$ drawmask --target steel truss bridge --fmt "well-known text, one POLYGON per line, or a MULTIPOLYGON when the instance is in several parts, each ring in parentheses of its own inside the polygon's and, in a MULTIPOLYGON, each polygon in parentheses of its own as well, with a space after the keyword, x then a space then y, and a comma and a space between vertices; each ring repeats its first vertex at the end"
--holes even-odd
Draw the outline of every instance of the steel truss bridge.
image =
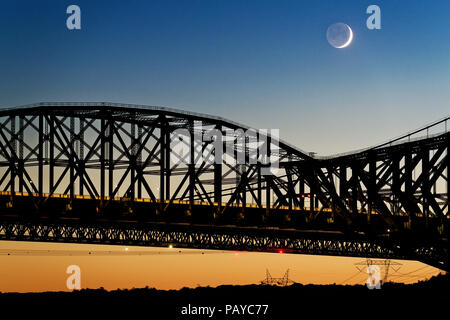
POLYGON ((32 105, 0 110, 0 240, 43 241, 178 247, 259 251, 417 260, 448 271, 450 139, 446 118, 383 144, 355 152, 328 157, 315 156, 259 131, 258 136, 264 137, 269 157, 277 155, 279 169, 273 174, 262 174, 268 164, 258 152, 258 146, 242 134, 248 127, 222 118, 166 108, 109 103, 40 103, 32 105), (218 143, 233 150, 218 161, 196 161, 195 157, 200 153, 216 157, 217 139, 203 139, 200 144, 189 143, 195 135, 206 136, 208 129, 225 135, 218 143), (178 143, 187 148, 189 162, 177 161, 173 153, 178 143), (181 130, 187 136, 174 141, 173 134, 181 130), (240 164, 237 158, 243 154, 246 161, 240 164), (225 136, 228 130, 234 130, 234 136, 225 136), (201 130, 196 125, 197 121, 202 123, 201 130))

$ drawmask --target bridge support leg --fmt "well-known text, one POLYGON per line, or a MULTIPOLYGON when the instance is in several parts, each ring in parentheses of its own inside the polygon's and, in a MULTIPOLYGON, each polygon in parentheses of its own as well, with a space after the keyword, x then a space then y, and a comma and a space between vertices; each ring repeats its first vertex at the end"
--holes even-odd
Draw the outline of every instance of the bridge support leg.
MULTIPOLYGON (((143 177, 142 172, 143 170, 142 165, 143 167, 142 160, 142 148, 137 155, 136 153, 136 163, 139 170, 139 177, 136 182, 137 184, 137 198, 141 199, 142 197, 142 181, 143 177)), ((142 143, 142 125, 138 125, 138 133, 137 150, 142 143)))
POLYGON ((247 203, 247 170, 249 170, 250 166, 248 168, 245 164, 241 165, 241 180, 243 180, 243 183, 241 184, 242 188, 241 196, 242 200, 243 207, 243 211, 245 210, 247 203))
POLYGON ((214 163, 214 202, 218 203, 218 210, 220 210, 222 201, 222 164, 220 163, 214 163))
POLYGON ((165 199, 168 200, 171 198, 170 187, 171 174, 171 170, 170 155, 171 151, 170 146, 171 148, 170 131, 168 127, 167 127, 165 131, 165 141, 166 145, 165 152, 166 152, 165 159, 165 176, 166 180, 165 185, 166 190, 165 191, 165 199))
POLYGON ((194 125, 192 120, 191 124, 190 141, 190 162, 188 166, 189 174, 189 211, 192 213, 194 201, 195 175, 195 144, 194 125))
POLYGON ((372 212, 375 210, 375 200, 377 195, 376 184, 376 162, 375 158, 373 154, 369 154, 369 183, 367 192, 368 196, 368 206, 367 223, 370 225, 372 212))
POLYGON ((108 164, 108 181, 109 187, 108 185, 109 192, 108 192, 110 197, 113 197, 114 193, 114 157, 113 159, 114 153, 114 144, 113 146, 114 138, 114 123, 113 119, 109 119, 108 122, 107 130, 107 134, 106 138, 107 140, 108 164))
POLYGON ((11 158, 13 161, 10 162, 10 169, 11 173, 10 178, 10 188, 12 196, 13 197, 14 197, 15 189, 15 179, 17 170, 16 165, 16 140, 15 136, 16 132, 15 127, 15 116, 10 116, 10 120, 11 140, 11 146, 13 150, 10 150, 11 158))
POLYGON ((261 167, 261 163, 258 163, 257 176, 257 201, 259 201, 260 208, 262 209, 262 202, 263 204, 262 197, 262 182, 261 167))
POLYGON ((75 182, 75 149, 75 141, 74 143, 75 138, 74 134, 75 128, 75 119, 74 117, 70 117, 70 152, 69 167, 70 165, 69 172, 70 185, 69 188, 70 197, 71 201, 73 201, 75 194, 74 186, 75 182))
MULTIPOLYGON (((265 176, 266 186, 266 215, 268 216, 270 212, 271 202, 271 191, 272 177, 268 173, 267 171, 265 176)), ((271 148, 271 137, 267 136, 266 146, 266 150, 267 158, 265 162, 266 164, 270 166, 271 148)))
MULTIPOLYGON (((447 134, 447 148, 446 157, 447 177, 447 215, 449 215, 450 213, 450 134, 447 134)), ((449 225, 448 219, 445 219, 445 223, 444 228, 448 238, 449 233, 449 229, 448 225, 449 225)), ((450 266, 450 260, 449 259, 447 266, 450 266)), ((450 259, 450 255, 449 253, 449 258, 450 259)))
POLYGON ((356 162, 351 164, 353 165, 351 166, 352 170, 351 185, 352 190, 351 205, 350 203, 351 211, 355 217, 356 216, 358 215, 358 187, 359 183, 358 176, 358 165, 356 162))
POLYGON ((43 156, 44 134, 44 127, 43 114, 39 115, 39 122, 38 127, 39 131, 38 136, 38 140, 39 144, 38 149, 38 176, 37 187, 38 185, 39 198, 42 198, 43 190, 43 156))
POLYGON ((48 120, 49 122, 49 188, 50 194, 54 192, 54 150, 55 149, 54 142, 54 130, 55 132, 54 125, 54 121, 53 116, 49 116, 48 120))
POLYGON ((392 158, 392 191, 391 193, 393 198, 392 201, 394 201, 394 214, 398 214, 399 208, 399 193, 401 192, 400 187, 400 155, 398 154, 394 154, 392 158))
POLYGON ((132 122, 130 131, 131 137, 131 146, 130 173, 130 177, 129 196, 132 202, 133 202, 135 198, 136 176, 136 125, 132 122))
POLYGON ((159 136, 160 142, 160 182, 159 191, 160 205, 160 209, 162 212, 164 205, 163 205, 165 198, 165 176, 166 154, 167 156, 166 149, 168 148, 166 142, 166 123, 162 121, 161 125, 160 138, 159 136))
POLYGON ((347 197, 347 170, 346 166, 342 165, 340 166, 339 175, 339 196, 344 199, 347 197))
POLYGON ((299 186, 300 202, 300 206, 303 211, 305 207, 305 201, 304 197, 305 191, 305 183, 303 178, 301 177, 299 177, 299 186))
POLYGON ((266 186, 266 215, 268 215, 270 211, 271 201, 271 197, 270 199, 271 193, 270 189, 271 181, 270 176, 265 176, 266 186))
POLYGON ((423 177, 422 188, 422 201, 423 213, 425 217, 425 226, 428 227, 429 209, 429 204, 428 197, 430 193, 430 186, 429 179, 430 175, 429 160, 429 149, 424 149, 421 154, 422 158, 422 173, 423 177))
POLYGON ((18 161, 19 173, 18 171, 19 177, 19 192, 23 192, 24 190, 24 173, 23 175, 24 167, 23 151, 24 139, 24 116, 19 116, 19 129, 17 143, 18 141, 18 155, 19 163, 18 161))
POLYGON ((105 121, 103 118, 101 121, 101 136, 100 157, 100 207, 103 207, 103 205, 105 194, 105 159, 106 137, 106 130, 105 121))

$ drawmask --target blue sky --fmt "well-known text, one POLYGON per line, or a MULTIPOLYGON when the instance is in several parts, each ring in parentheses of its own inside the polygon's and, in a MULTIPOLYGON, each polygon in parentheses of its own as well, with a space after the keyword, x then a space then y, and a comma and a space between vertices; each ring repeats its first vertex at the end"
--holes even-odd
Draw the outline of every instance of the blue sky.
POLYGON ((42 101, 109 101, 167 106, 218 115, 259 128, 279 128, 283 138, 305 150, 326 154, 346 151, 378 143, 449 114, 450 84, 450 1, 333 1, 233 1, 229 0, 175 1, 143 1, 54 0, 50 1, 3 1, 0 13, 0 108, 42 101), (330 46, 325 38, 328 25, 343 21, 353 29, 354 39, 349 47, 339 50, 330 46), (66 7, 72 4, 80 5, 82 13, 82 31, 69 31, 66 27, 66 7), (366 7, 375 3, 381 7, 382 30, 366 29, 366 7))

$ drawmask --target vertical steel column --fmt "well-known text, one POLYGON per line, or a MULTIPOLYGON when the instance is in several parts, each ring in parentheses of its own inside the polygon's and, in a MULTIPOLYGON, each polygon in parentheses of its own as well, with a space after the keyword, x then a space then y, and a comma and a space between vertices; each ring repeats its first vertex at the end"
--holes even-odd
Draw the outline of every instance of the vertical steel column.
POLYGON ((141 146, 142 142, 142 125, 138 123, 138 148, 136 149, 141 149, 141 151, 136 155, 137 157, 137 165, 139 169, 139 178, 137 181, 137 197, 142 200, 142 183, 143 175, 142 150, 141 146))
POLYGON ((358 164, 355 160, 351 165, 352 174, 351 181, 352 194, 350 208, 351 206, 351 212, 355 215, 359 214, 358 213, 358 186, 359 182, 358 177, 358 164))
POLYGON ((367 219, 368 223, 370 223, 372 212, 375 208, 375 200, 377 192, 376 189, 376 160, 375 155, 376 154, 370 153, 368 157, 369 165, 369 181, 367 190, 368 198, 368 212, 367 219))
MULTIPOLYGON (((412 150, 406 150, 405 153, 405 173, 404 171, 405 179, 405 194, 409 197, 413 198, 412 189, 412 174, 413 170, 412 165, 412 150)), ((410 216, 414 215, 416 213, 414 213, 409 212, 410 216)))
POLYGON ((16 165, 17 160, 16 153, 16 138, 15 133, 16 135, 15 124, 15 116, 10 116, 10 120, 11 140, 11 146, 12 148, 11 153, 10 172, 11 170, 10 181, 10 188, 12 195, 13 196, 14 196, 15 190, 15 180, 17 168, 16 165))
MULTIPOLYGON (((236 203, 239 204, 241 203, 241 197, 242 197, 241 193, 236 190, 238 189, 242 179, 242 165, 238 163, 236 165, 236 176, 235 180, 236 196, 236 203)), ((236 158, 237 160, 237 157, 236 158)))
POLYGON ((166 188, 165 193, 165 199, 168 200, 171 198, 170 188, 171 168, 170 160, 171 148, 170 129, 167 122, 167 125, 165 131, 165 149, 166 153, 165 158, 165 173, 166 177, 165 188, 166 188))
POLYGON ((299 176, 299 186, 300 202, 300 206, 303 211, 305 207, 305 185, 304 178, 299 176))
MULTIPOLYGON (((262 186, 261 163, 262 159, 261 158, 260 148, 258 146, 257 151, 257 196, 258 202, 259 200, 260 208, 262 209, 263 202, 262 195, 262 186)), ((261 141, 260 133, 258 131, 257 133, 257 138, 258 144, 260 140, 261 141)))
MULTIPOLYGON (((295 190, 292 177, 292 170, 289 168, 285 168, 285 171, 288 178, 288 189, 289 191, 287 192, 288 200, 289 213, 293 212, 292 211, 293 205, 293 199, 295 196, 295 190)), ((292 158, 290 155, 289 160, 291 162, 292 162, 292 158)))
POLYGON ((343 164, 340 165, 339 174, 339 195, 347 208, 349 205, 348 196, 347 177, 347 167, 343 164))
POLYGON ((109 118, 108 121, 108 127, 107 136, 106 138, 108 142, 108 149, 110 150, 107 150, 108 154, 108 176, 109 192, 108 192, 110 197, 113 197, 114 191, 114 160, 113 156, 114 152, 114 144, 113 146, 114 138, 114 122, 113 118, 109 118))
POLYGON ((222 199, 222 164, 216 163, 214 165, 214 202, 218 203, 219 208, 221 207, 222 199))
MULTIPOLYGON (((135 123, 131 123, 130 125, 131 145, 129 164, 130 168, 130 186, 129 190, 130 194, 125 196, 130 196, 132 202, 135 198, 135 191, 136 163, 136 159, 137 161, 136 154, 136 127, 135 123)), ((133 116, 133 119, 135 119, 135 116, 133 116)))
POLYGON ((163 204, 165 199, 165 177, 166 151, 167 147, 166 142, 166 122, 164 117, 161 118, 160 139, 160 187, 159 185, 160 201, 161 209, 163 208, 163 204))
POLYGON ((425 215, 426 221, 427 222, 428 222, 429 212, 429 203, 428 199, 430 191, 430 185, 429 181, 430 175, 429 155, 429 151, 428 148, 424 148, 426 149, 421 151, 422 161, 422 169, 423 181, 421 190, 423 202, 422 204, 423 208, 423 214, 425 215))
POLYGON ((391 192, 393 197, 394 205, 394 215, 398 213, 398 205, 400 189, 400 156, 398 153, 394 153, 392 157, 392 188, 391 192))
POLYGON ((446 163, 447 171, 446 175, 447 181, 447 215, 449 215, 450 213, 450 134, 447 134, 447 139, 446 137, 447 144, 446 149, 447 147, 446 158, 446 163))
POLYGON ((44 135, 44 125, 43 116, 41 113, 38 117, 38 122, 39 120, 38 127, 39 131, 38 138, 38 178, 37 184, 38 188, 39 196, 41 199, 43 192, 43 157, 44 135))
POLYGON ((101 136, 100 157, 100 207, 103 207, 103 205, 105 194, 105 157, 106 131, 105 119, 101 119, 101 128, 100 132, 101 136))
POLYGON ((347 197, 347 168, 344 164, 340 165, 339 176, 339 195, 342 199, 342 197, 347 197))
MULTIPOLYGON (((447 134, 446 140, 447 144, 446 149, 447 147, 446 156, 446 168, 447 174, 446 172, 447 193, 447 217, 450 213, 450 134, 447 134)), ((448 239, 449 233, 449 220, 445 218, 445 222, 443 222, 445 233, 448 239)), ((449 266, 450 264, 450 254, 447 262, 448 264, 449 266)))
POLYGON ((79 189, 80 195, 83 195, 84 191, 84 176, 85 172, 84 157, 84 144, 83 146, 84 140, 84 119, 80 117, 79 122, 79 134, 78 138, 79 154, 79 189))
MULTIPOLYGON (((223 155, 218 156, 216 151, 218 150, 214 149, 214 202, 218 203, 218 208, 219 212, 221 210, 222 202, 222 167, 223 155)), ((220 137, 216 137, 216 139, 220 139, 220 144, 224 145, 223 144, 223 134, 220 134, 222 135, 220 137)), ((221 132, 219 133, 223 133, 223 129, 222 126, 216 126, 216 128, 221 132)))
POLYGON ((49 115, 49 116, 48 120, 50 129, 49 134, 49 192, 52 193, 54 192, 53 187, 54 189, 54 152, 55 148, 54 141, 54 130, 55 132, 54 125, 54 120, 53 115, 49 115))
POLYGON ((70 147, 71 152, 70 153, 69 163, 70 169, 70 187, 69 185, 70 191, 70 199, 74 199, 75 194, 74 189, 75 178, 74 173, 75 163, 74 159, 75 155, 75 125, 75 120, 73 116, 71 116, 70 119, 70 139, 69 143, 71 144, 70 147))
POLYGON ((315 207, 315 194, 317 191, 315 190, 313 182, 316 181, 316 171, 313 165, 311 165, 311 167, 307 170, 309 171, 308 174, 309 178, 308 179, 309 183, 310 205, 310 210, 311 214, 314 213, 315 207))
POLYGON ((265 193, 266 210, 266 214, 269 214, 271 203, 271 195, 270 191, 271 183, 271 178, 269 175, 265 175, 264 177, 265 181, 265 187, 266 195, 265 193))
POLYGON ((315 207, 314 205, 315 208, 319 208, 319 203, 318 190, 316 190, 316 194, 314 199, 315 203, 315 207))
POLYGON ((261 162, 258 162, 257 183, 257 196, 259 203, 261 207, 260 207, 262 210, 262 202, 263 204, 262 197, 262 184, 261 167, 261 162))
POLYGON ((195 150, 194 146, 195 142, 194 128, 194 124, 192 120, 189 121, 190 126, 190 162, 188 166, 189 174, 189 207, 191 212, 192 212, 194 200, 195 175, 195 150))
POLYGON ((247 175, 247 169, 243 163, 241 166, 240 164, 241 169, 241 173, 242 187, 243 185, 242 192, 242 197, 241 195, 242 201, 242 212, 246 211, 245 210, 246 204, 246 193, 247 175))
POLYGON ((48 120, 45 116, 44 118, 44 125, 45 123, 44 131, 44 135, 45 139, 44 144, 45 142, 45 147, 44 154, 45 164, 48 164, 49 154, 48 150, 49 146, 49 129, 48 120))
MULTIPOLYGON (((271 203, 271 179, 272 177, 266 172, 265 178, 266 184, 266 214, 269 214, 271 203)), ((270 168, 271 147, 271 138, 268 134, 267 137, 267 142, 266 140, 267 146, 267 164, 270 168)))
POLYGON ((24 162, 23 151, 24 141, 23 143, 24 135, 24 117, 26 117, 22 115, 20 116, 19 117, 19 128, 17 141, 18 143, 18 149, 19 157, 18 155, 19 160, 18 163, 19 173, 18 171, 19 179, 19 191, 23 193, 24 183, 24 177, 23 173, 24 169, 24 162))

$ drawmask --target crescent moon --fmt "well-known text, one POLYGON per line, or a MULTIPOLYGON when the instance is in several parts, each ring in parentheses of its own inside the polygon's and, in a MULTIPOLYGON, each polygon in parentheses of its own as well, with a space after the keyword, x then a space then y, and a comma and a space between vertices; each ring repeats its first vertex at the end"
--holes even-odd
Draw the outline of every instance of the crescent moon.
POLYGON ((346 47, 352 42, 353 38, 353 33, 351 28, 347 25, 346 25, 350 33, 350 35, 348 41, 341 46, 336 47, 339 48, 344 48, 346 47))

